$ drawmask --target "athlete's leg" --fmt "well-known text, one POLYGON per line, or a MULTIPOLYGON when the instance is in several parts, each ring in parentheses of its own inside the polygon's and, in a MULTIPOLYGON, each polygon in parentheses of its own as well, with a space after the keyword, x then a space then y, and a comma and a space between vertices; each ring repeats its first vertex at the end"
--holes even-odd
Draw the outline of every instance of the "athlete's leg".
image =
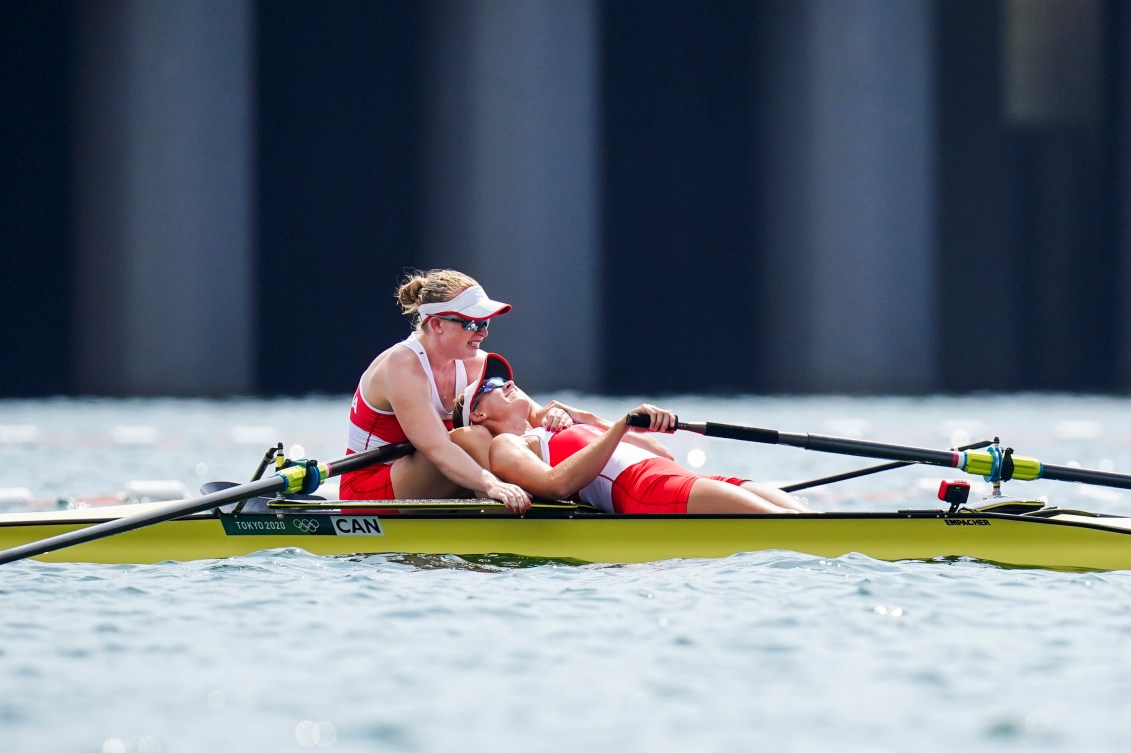
MULTIPOLYGON (((397 498, 404 499, 418 499, 460 497, 470 497, 471 493, 452 482, 422 453, 417 452, 396 461, 392 469, 392 485, 397 498)), ((492 436, 489 431, 479 426, 459 428, 449 432, 449 438, 463 449, 483 467, 487 467, 488 450, 492 436)))
MULTIPOLYGON (((449 438, 466 452, 483 468, 490 470, 489 455, 489 450, 493 435, 485 427, 474 425, 455 429, 449 432, 449 438)), ((478 491, 471 494, 470 490, 460 490, 457 496, 468 497, 486 498, 486 493, 478 491)))
POLYGON ((469 496, 469 492, 459 487, 445 476, 423 453, 415 452, 410 455, 400 458, 393 464, 391 472, 392 486, 397 499, 426 499, 460 497, 469 496))
POLYGON ((687 505, 687 512, 692 514, 697 513, 796 513, 797 511, 774 503, 753 492, 732 484, 708 478, 698 478, 692 485, 687 505))
POLYGON ((809 507, 804 499, 790 494, 778 488, 752 481, 743 481, 741 487, 781 507, 804 513, 812 513, 819 512, 809 507))

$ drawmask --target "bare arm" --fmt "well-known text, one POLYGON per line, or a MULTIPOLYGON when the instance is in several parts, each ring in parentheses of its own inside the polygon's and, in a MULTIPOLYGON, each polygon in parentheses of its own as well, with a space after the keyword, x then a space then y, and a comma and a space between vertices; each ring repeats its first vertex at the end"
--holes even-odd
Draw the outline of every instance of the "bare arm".
MULTIPOLYGON (((622 439, 626 442, 632 444, 669 460, 675 459, 673 453, 657 439, 649 434, 640 433, 636 430, 630 430, 622 439)), ((590 412, 560 403, 553 399, 543 411, 553 408, 559 408, 568 414, 574 423, 594 425, 607 429, 613 424, 605 419, 590 412)), ((665 431, 669 429, 665 428, 656 431, 665 431)))
POLYGON ((541 426, 556 432, 570 427, 574 422, 572 416, 554 401, 544 407, 540 407, 536 402, 530 400, 530 408, 527 418, 529 424, 534 427, 541 426))
MULTIPOLYGON (((503 434, 492 440, 489 453, 491 468, 502 479, 518 483, 537 496, 551 498, 567 497, 593 481, 601 471, 628 432, 627 416, 608 426, 598 439, 553 467, 546 464, 521 437, 503 434)), ((651 417, 650 431, 664 431, 674 424, 674 415, 645 403, 633 410, 651 417)))
POLYGON ((536 496, 553 499, 568 497, 595 479, 611 456, 628 428, 625 420, 621 419, 604 432, 598 440, 574 454, 555 467, 547 465, 521 437, 509 434, 500 434, 493 439, 490 446, 489 455, 492 470, 503 480, 519 483, 536 496))
POLYGON ((481 426, 473 425, 452 430, 449 434, 450 439, 466 451, 482 468, 490 468, 489 457, 489 449, 492 438, 491 432, 481 426))
POLYGON ((497 477, 478 463, 464 450, 449 439, 448 432, 431 403, 430 387, 420 371, 419 363, 413 358, 398 358, 394 355, 385 365, 385 392, 389 403, 407 437, 417 451, 426 456, 445 476, 458 485, 500 500, 516 511, 525 510, 529 505, 529 496, 515 485, 501 483, 497 477))

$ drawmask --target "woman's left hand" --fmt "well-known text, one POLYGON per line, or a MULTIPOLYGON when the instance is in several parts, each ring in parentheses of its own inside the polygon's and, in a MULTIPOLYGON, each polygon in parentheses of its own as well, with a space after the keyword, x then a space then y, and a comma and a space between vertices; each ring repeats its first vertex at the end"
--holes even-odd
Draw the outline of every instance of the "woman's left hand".
POLYGON ((541 425, 545 428, 553 432, 559 432, 572 426, 574 422, 571 416, 563 408, 551 403, 544 411, 542 417, 541 425))

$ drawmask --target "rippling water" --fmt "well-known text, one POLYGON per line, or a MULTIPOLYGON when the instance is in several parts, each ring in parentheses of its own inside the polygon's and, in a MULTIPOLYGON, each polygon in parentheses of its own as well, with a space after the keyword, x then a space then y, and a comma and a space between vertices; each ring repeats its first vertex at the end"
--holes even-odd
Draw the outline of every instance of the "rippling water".
MULTIPOLYGON (((0 751, 280 751, 319 748, 343 751, 894 751, 1123 751, 1131 723, 1123 709, 1130 690, 1131 573, 1067 573, 1002 569, 979 562, 882 563, 858 555, 829 560, 786 552, 757 552, 714 561, 673 561, 627 566, 573 566, 500 557, 477 560, 392 556, 324 558, 289 549, 230 560, 131 566, 16 563, 0 569, 0 751)), ((118 491, 135 479, 169 479, 193 488, 204 480, 248 478, 268 445, 279 439, 319 458, 341 455, 345 397, 269 401, 0 401, 0 488, 25 488, 38 501, 118 491)), ((1020 453, 1093 467, 1131 468, 1131 402, 1112 398, 1009 396, 928 399, 770 398, 719 399, 679 396, 663 400, 688 420, 714 420, 937 447, 998 434, 1020 453)), ((703 455, 704 470, 790 481, 844 471, 867 461, 679 435, 670 441, 679 457, 703 455)), ((808 493, 823 509, 886 509, 908 501, 929 504, 942 469, 908 468, 808 493)), ((1037 481, 1028 488, 1067 504, 1120 512, 1130 509, 1127 493, 1037 481)), ((570 396, 611 416, 634 406, 634 400, 570 396)))

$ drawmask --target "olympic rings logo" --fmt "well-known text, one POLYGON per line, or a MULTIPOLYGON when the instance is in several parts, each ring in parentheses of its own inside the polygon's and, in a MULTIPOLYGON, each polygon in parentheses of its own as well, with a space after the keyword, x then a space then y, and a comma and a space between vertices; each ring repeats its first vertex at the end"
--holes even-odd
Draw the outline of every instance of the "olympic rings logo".
POLYGON ((316 519, 311 519, 299 518, 293 520, 294 527, 303 533, 310 534, 318 530, 320 526, 320 522, 316 519))

